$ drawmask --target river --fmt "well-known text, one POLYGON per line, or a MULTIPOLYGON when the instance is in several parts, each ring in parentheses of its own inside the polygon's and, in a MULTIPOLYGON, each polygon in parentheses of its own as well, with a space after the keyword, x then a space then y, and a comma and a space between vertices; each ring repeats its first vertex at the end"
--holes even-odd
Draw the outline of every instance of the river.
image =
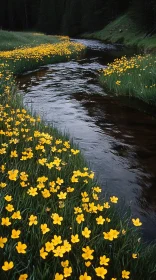
POLYGON ((131 100, 127 98, 119 98, 105 91, 98 83, 98 70, 105 67, 107 63, 112 62, 115 58, 120 57, 126 53, 129 57, 133 54, 135 50, 126 50, 120 45, 107 45, 96 40, 75 40, 84 43, 87 47, 86 55, 77 61, 74 60, 67 62, 49 65, 41 68, 37 71, 29 72, 19 77, 18 76, 19 90, 24 97, 24 104, 38 113, 49 123, 57 127, 60 131, 69 133, 71 139, 79 146, 96 175, 98 181, 102 188, 111 194, 118 196, 120 201, 131 207, 132 217, 139 217, 143 223, 143 236, 146 241, 153 241, 156 237, 156 118, 149 114, 149 108, 139 101, 131 100))

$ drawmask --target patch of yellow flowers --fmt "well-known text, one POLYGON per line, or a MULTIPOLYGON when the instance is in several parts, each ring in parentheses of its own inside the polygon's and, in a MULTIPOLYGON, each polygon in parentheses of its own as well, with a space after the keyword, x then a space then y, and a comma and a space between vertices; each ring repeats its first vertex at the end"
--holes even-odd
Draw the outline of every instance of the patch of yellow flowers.
MULTIPOLYGON (((73 170, 70 174, 68 184, 64 178, 69 175, 64 171, 65 176, 62 179, 64 169, 79 155, 79 150, 72 149, 69 141, 56 138, 48 133, 36 129, 40 124, 40 118, 35 119, 24 109, 13 109, 7 103, 6 106, 0 106, 1 136, 1 147, 0 151, 3 156, 2 163, 0 167, 1 173, 1 204, 3 202, 3 207, 1 221, 2 233, 0 237, 0 248, 5 251, 7 244, 13 244, 12 256, 7 257, 8 248, 4 254, 4 261, 1 265, 1 269, 6 272, 12 270, 16 265, 16 259, 14 255, 18 254, 23 255, 30 254, 32 247, 30 236, 25 237, 24 230, 25 225, 29 228, 30 235, 34 236, 35 241, 35 232, 41 236, 41 240, 38 245, 41 246, 36 252, 39 257, 44 261, 55 258, 60 262, 64 273, 56 272, 53 279, 65 279, 69 277, 72 279, 73 267, 71 261, 67 259, 76 249, 76 244, 79 244, 81 261, 85 267, 91 267, 97 277, 104 279, 108 271, 108 266, 111 261, 109 257, 105 255, 99 255, 99 266, 94 266, 94 252, 97 258, 98 252, 94 248, 94 242, 95 234, 105 242, 112 242, 122 236, 122 230, 111 229, 111 219, 108 211, 111 207, 110 203, 115 204, 119 201, 116 196, 110 197, 110 201, 99 203, 99 195, 102 191, 99 186, 93 186, 88 192, 86 187, 88 183, 92 181, 94 177, 94 173, 85 167, 81 170, 73 170), (37 198, 43 209, 43 216, 33 207, 32 203, 37 203, 37 198), (25 204, 27 200, 31 206, 29 210, 25 210, 25 204), (90 223, 90 214, 94 220, 95 230, 90 223), (65 217, 65 213, 69 211, 68 204, 70 205, 71 216, 65 217), (80 194, 79 202, 74 201, 78 195, 77 190, 80 194), (19 202, 20 196, 25 198, 21 205, 19 202), (34 166, 35 173, 33 173, 30 166, 34 166), (82 186, 84 190, 78 191, 82 186), (67 218, 69 222, 66 228, 67 218), (109 230, 104 230, 105 226, 109 230)), ((88 271, 84 271, 84 274, 80 274, 79 279, 95 279, 88 275, 88 271)), ((123 279, 129 279, 130 272, 123 270, 121 273, 123 279)), ((132 220, 135 226, 139 226, 142 224, 138 218, 132 220)), ((19 275, 19 279, 26 279, 30 276, 27 273, 19 275)), ((27 263, 26 261, 24 272, 26 272, 27 263)))
POLYGON ((85 48, 82 44, 78 43, 74 43, 69 41, 69 40, 62 41, 64 42, 53 44, 44 44, 34 47, 29 47, 18 49, 17 49, 10 51, 0 51, 0 59, 7 60, 9 63, 9 60, 13 61, 15 63, 21 60, 22 61, 23 59, 28 61, 33 60, 40 61, 46 58, 47 57, 60 56, 64 56, 64 55, 68 57, 69 56, 73 53, 73 50, 78 53, 85 49, 85 48))

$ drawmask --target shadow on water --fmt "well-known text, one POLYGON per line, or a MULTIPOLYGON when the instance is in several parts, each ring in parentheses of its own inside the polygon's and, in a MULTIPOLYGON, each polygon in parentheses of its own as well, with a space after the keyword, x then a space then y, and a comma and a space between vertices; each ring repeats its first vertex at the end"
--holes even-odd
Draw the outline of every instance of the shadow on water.
POLYGON ((69 133, 74 142, 79 144, 96 175, 102 187, 112 194, 125 199, 126 204, 130 205, 133 217, 140 217, 144 225, 143 233, 146 240, 154 240, 156 235, 156 132, 156 119, 151 115, 146 113, 151 113, 151 109, 142 102, 126 98, 119 98, 110 94, 109 95, 99 86, 97 76, 98 70, 117 57, 121 57, 125 53, 130 56, 134 53, 134 50, 128 50, 128 52, 121 46, 106 45, 100 42, 93 40, 77 40, 86 44, 88 48, 87 55, 78 61, 72 61, 64 63, 55 64, 43 67, 37 72, 29 73, 18 78, 20 91, 24 96, 25 105, 32 106, 34 110, 44 116, 47 122, 52 123, 63 132, 65 131, 69 133))

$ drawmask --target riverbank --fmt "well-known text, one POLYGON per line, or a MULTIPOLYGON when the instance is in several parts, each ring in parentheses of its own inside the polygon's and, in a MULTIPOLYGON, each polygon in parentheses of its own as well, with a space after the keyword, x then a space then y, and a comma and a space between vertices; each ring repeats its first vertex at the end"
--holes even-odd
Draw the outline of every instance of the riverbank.
POLYGON ((155 76, 156 66, 156 58, 154 53, 156 48, 156 36, 148 36, 140 30, 134 21, 129 14, 125 14, 117 19, 106 26, 103 30, 89 34, 82 35, 82 37, 88 38, 92 38, 101 40, 105 42, 114 43, 119 43, 123 44, 128 47, 134 47, 145 53, 150 52, 150 54, 143 54, 136 56, 136 55, 130 59, 125 57, 116 60, 112 63, 108 64, 108 68, 102 69, 99 80, 102 86, 112 93, 114 92, 117 95, 126 95, 130 97, 134 97, 139 99, 147 103, 156 106, 155 90, 156 82, 155 76))
POLYGON ((38 117, 33 116, 23 106, 10 69, 15 73, 23 72, 30 68, 29 62, 33 67, 56 61, 60 61, 80 54, 84 47, 79 44, 73 44, 69 54, 70 43, 68 47, 63 41, 61 46, 55 45, 51 51, 44 53, 45 46, 41 48, 42 52, 33 48, 29 52, 27 49, 1 55, 1 85, 0 89, 1 109, 0 127, 1 137, 1 173, 2 177, 0 202, 1 206, 1 213, 0 246, 3 253, 0 257, 0 275, 2 279, 40 279, 45 280, 51 277, 56 280, 71 277, 71 279, 120 279, 136 278, 140 280, 155 280, 155 246, 145 246, 140 239, 140 233, 136 228, 143 225, 136 216, 132 221, 128 214, 122 217, 117 206, 118 197, 101 195, 101 189, 94 180, 94 173, 86 165, 80 151, 69 142, 66 136, 62 135, 55 129, 47 125, 38 117))
POLYGON ((156 97, 155 93, 156 83, 155 75, 156 67, 156 57, 153 55, 138 55, 129 59, 125 56, 120 59, 116 59, 113 63, 109 64, 107 68, 103 69, 100 74, 99 79, 101 85, 108 89, 111 93, 113 92, 117 95, 126 95, 130 97, 134 97, 139 99, 150 105, 156 106, 156 97))
POLYGON ((142 29, 138 27, 138 26, 132 18, 132 17, 129 13, 121 16, 115 20, 111 22, 105 27, 102 30, 91 33, 86 33, 81 35, 82 38, 95 39, 102 40, 102 41, 114 44, 115 43, 119 43, 124 45, 128 47, 133 47, 137 48, 141 51, 148 52, 155 52, 156 48, 156 35, 150 36, 150 34, 147 35, 142 29))

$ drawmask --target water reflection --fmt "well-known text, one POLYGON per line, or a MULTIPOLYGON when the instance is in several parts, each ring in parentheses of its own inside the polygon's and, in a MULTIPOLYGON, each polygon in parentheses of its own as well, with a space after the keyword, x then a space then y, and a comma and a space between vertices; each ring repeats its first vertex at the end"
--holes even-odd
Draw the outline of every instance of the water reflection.
MULTIPOLYGON (((121 46, 108 46, 96 41, 83 40, 90 48, 85 58, 78 61, 73 61, 51 65, 37 72, 24 75, 19 79, 20 83, 20 90, 24 95, 24 101, 26 105, 32 106, 34 110, 40 113, 49 123, 53 123, 63 132, 69 132, 75 143, 79 144, 96 175, 103 188, 107 190, 112 194, 120 197, 124 197, 126 204, 131 206, 132 212, 134 216, 140 217, 144 224, 144 234, 147 239, 151 240, 155 238, 156 230, 156 167, 155 163, 156 157, 156 119, 149 115, 135 109, 134 107, 138 105, 135 101, 123 98, 118 98, 112 95, 107 95, 105 91, 99 86, 97 78, 97 70, 103 67, 106 63, 112 61, 116 57, 121 57, 121 46)), ((148 111, 147 107, 140 103, 139 106, 144 106, 144 110, 148 111)))

